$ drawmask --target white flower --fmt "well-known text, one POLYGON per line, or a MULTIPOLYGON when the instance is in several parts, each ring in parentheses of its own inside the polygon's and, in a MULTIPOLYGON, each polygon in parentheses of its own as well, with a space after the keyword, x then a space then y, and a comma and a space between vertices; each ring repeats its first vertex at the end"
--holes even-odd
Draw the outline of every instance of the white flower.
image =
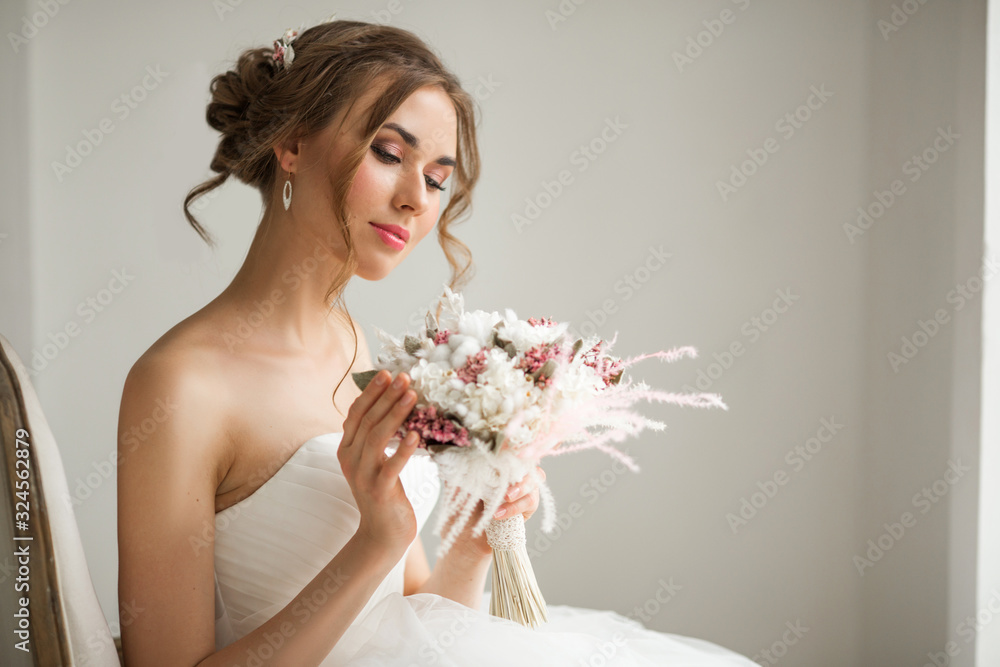
POLYGON ((480 343, 480 348, 490 343, 494 324, 501 321, 500 317, 496 312, 488 313, 484 311, 479 310, 467 313, 461 318, 457 328, 457 333, 474 338, 480 343))
POLYGON ((433 350, 429 352, 425 358, 429 361, 435 363, 450 363, 451 351, 451 346, 447 343, 441 343, 443 344, 436 345, 433 350))
POLYGON ((467 362, 469 356, 475 355, 482 349, 483 345, 476 337, 459 334, 452 334, 449 339, 449 345, 452 351, 450 357, 451 366, 456 369, 463 367, 467 362))
POLYGON ((465 383, 456 377, 453 370, 447 364, 431 363, 421 358, 408 372, 412 379, 411 387, 423 397, 427 403, 433 404, 446 411, 453 411, 455 407, 465 403, 467 393, 465 383))
MULTIPOLYGON (((558 341, 563 338, 569 323, 560 323, 554 326, 540 325, 533 325, 524 320, 508 319, 503 326, 497 328, 501 338, 511 341, 519 352, 524 352, 536 346, 558 341)), ((572 341, 567 338, 566 345, 572 345, 572 341)))
POLYGON ((468 385, 475 388, 468 394, 469 416, 465 417, 468 428, 475 429, 488 428, 494 431, 501 431, 511 420, 515 414, 537 402, 541 395, 535 388, 531 379, 525 376, 522 370, 514 368, 514 360, 510 359, 505 351, 493 347, 486 354, 485 368, 479 375, 477 385, 468 385))

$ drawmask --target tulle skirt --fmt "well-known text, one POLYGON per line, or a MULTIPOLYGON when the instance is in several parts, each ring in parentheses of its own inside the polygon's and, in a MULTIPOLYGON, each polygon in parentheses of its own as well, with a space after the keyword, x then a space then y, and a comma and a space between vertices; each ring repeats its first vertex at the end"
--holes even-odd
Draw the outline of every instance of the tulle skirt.
POLYGON ((679 666, 702 667, 758 667, 748 658, 705 640, 650 630, 638 622, 614 612, 551 604, 547 608, 548 621, 534 629, 488 614, 488 598, 481 612, 435 594, 402 595, 391 592, 351 629, 366 635, 359 648, 345 664, 355 667, 462 667, 538 665, 548 667, 679 666))

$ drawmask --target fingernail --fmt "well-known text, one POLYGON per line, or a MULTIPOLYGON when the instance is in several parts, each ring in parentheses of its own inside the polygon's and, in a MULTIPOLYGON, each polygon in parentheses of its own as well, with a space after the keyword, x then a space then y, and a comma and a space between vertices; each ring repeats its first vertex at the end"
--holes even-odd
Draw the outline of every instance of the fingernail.
POLYGON ((375 377, 374 379, 376 386, 383 386, 386 382, 386 375, 380 371, 375 377))
POLYGON ((396 376, 396 378, 393 382, 392 386, 396 388, 402 387, 403 383, 403 379, 401 374, 396 376))
POLYGON ((511 499, 516 498, 519 491, 520 490, 519 486, 514 486, 508 493, 506 498, 511 499))
POLYGON ((500 518, 506 513, 507 509, 506 508, 502 508, 494 514, 494 518, 500 518))

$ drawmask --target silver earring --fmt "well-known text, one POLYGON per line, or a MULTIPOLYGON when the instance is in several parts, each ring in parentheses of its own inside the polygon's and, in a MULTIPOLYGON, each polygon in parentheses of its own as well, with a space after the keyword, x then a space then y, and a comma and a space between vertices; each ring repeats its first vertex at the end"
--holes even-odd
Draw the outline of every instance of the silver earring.
POLYGON ((283 192, 283 202, 286 212, 289 208, 291 203, 292 191, 292 184, 290 178, 290 171, 289 174, 289 179, 285 181, 283 192))

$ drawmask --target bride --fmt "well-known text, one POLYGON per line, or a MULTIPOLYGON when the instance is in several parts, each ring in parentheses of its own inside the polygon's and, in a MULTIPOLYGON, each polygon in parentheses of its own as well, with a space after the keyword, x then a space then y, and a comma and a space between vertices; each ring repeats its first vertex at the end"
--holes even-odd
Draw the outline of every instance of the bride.
MULTIPOLYGON (((483 592, 492 554, 484 535, 470 536, 473 519, 454 546, 430 568, 419 534, 441 492, 434 466, 411 434, 390 454, 388 448, 416 399, 406 375, 381 371, 362 393, 348 377, 373 366, 362 330, 343 306, 343 289, 351 277, 382 280, 434 229, 453 271, 451 285, 456 290, 472 264, 467 247, 450 234, 450 226, 467 210, 479 173, 473 100, 422 41, 404 29, 353 21, 329 20, 300 33, 289 31, 271 47, 246 50, 233 70, 213 78, 206 119, 223 135, 210 167, 220 175, 190 191, 184 211, 195 230, 211 244, 211 237, 186 209, 191 201, 233 176, 261 191, 265 210, 241 269, 217 298, 164 334, 135 362, 126 379, 120 408, 118 484, 119 601, 123 616, 122 645, 128 665, 549 665, 755 665, 749 659, 706 641, 653 631, 614 612, 550 605, 548 622, 534 630, 487 614, 483 592), (442 191, 452 191, 442 212, 442 191)), ((511 488, 502 510, 529 518, 538 507, 538 492, 528 477, 511 488)))

